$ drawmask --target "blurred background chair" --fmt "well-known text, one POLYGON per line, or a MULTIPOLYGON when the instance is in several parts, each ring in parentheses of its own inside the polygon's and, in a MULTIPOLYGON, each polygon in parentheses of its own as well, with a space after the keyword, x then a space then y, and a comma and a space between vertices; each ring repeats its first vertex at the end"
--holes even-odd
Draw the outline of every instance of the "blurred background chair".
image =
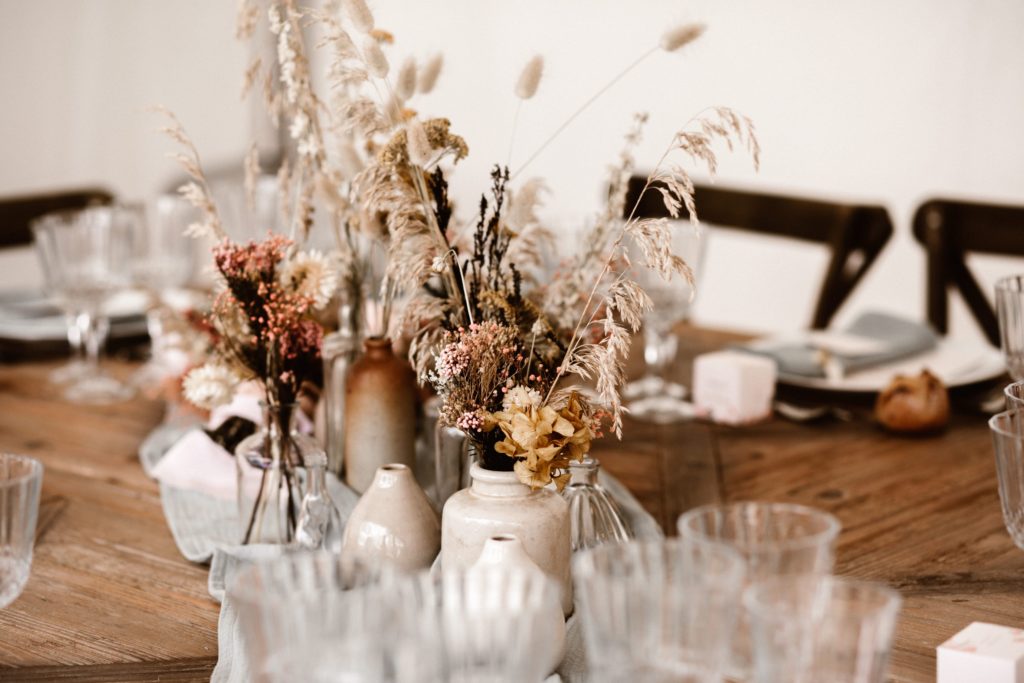
POLYGON ((1024 207, 970 202, 945 199, 932 199, 919 206, 913 218, 913 234, 927 253, 927 313, 929 321, 938 332, 945 334, 948 330, 949 288, 956 288, 988 340, 995 346, 999 346, 999 330, 997 318, 989 297, 985 294, 967 265, 966 258, 969 253, 1024 256, 1024 207))
MULTIPOLYGON (((769 194, 715 186, 695 185, 695 196, 700 220, 711 225, 772 235, 821 244, 829 248, 831 256, 818 296, 811 324, 814 329, 826 329, 835 314, 876 260, 893 233, 893 226, 887 210, 883 206, 836 203, 801 197, 769 194)), ((641 199, 636 213, 638 217, 669 217, 658 191, 648 191, 641 199)), ((636 202, 647 176, 634 176, 630 181, 626 204, 627 215, 636 202)))
POLYGON ((66 190, 49 193, 17 196, 0 198, 0 249, 31 244, 33 239, 30 224, 35 219, 45 214, 56 211, 81 209, 88 206, 112 204, 114 197, 109 191, 101 188, 88 188, 75 190, 66 190))

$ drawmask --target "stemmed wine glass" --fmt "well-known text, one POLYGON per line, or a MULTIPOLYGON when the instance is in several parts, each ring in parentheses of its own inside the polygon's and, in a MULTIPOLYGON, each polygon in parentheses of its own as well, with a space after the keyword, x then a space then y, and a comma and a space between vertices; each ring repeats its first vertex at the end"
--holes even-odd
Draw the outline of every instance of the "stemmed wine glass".
MULTIPOLYGON (((643 330, 645 372, 642 378, 628 383, 623 391, 630 413, 636 417, 656 422, 668 422, 692 416, 692 407, 684 401, 688 393, 686 387, 666 376, 670 365, 676 356, 678 340, 672 329, 679 323, 688 319, 696 292, 694 286, 676 272, 668 281, 652 270, 637 267, 635 274, 637 281, 652 300, 654 308, 644 317, 643 330)), ((695 280, 701 273, 706 245, 706 228, 701 228, 687 221, 673 221, 671 225, 672 251, 684 259, 692 270, 695 280)))
POLYGON ((130 278, 132 243, 144 219, 138 207, 106 206, 47 214, 32 224, 36 250, 43 268, 47 288, 71 319, 79 324, 86 353, 86 371, 73 379, 64 394, 68 400, 84 403, 106 403, 128 399, 133 392, 117 380, 103 373, 99 365, 99 356, 109 330, 109 317, 106 308, 111 296, 128 285, 130 278))
POLYGON ((167 328, 176 311, 192 305, 192 296, 187 289, 195 274, 197 259, 197 244, 184 233, 189 225, 199 219, 198 210, 180 195, 160 195, 145 207, 146 217, 133 243, 132 264, 132 283, 145 292, 148 298, 146 320, 152 347, 151 359, 133 377, 132 384, 141 387, 158 382, 175 368, 169 360, 172 354, 167 328))

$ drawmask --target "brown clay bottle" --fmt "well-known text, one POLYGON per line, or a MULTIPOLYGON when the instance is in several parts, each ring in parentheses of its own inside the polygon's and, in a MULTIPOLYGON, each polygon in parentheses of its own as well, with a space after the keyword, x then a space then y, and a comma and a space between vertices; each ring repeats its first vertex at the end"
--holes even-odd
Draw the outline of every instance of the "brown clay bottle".
POLYGON ((394 354, 390 340, 378 337, 365 339, 363 356, 350 367, 346 381, 344 427, 344 471, 346 484, 360 494, 369 488, 379 467, 389 464, 404 464, 413 469, 415 463, 415 446, 417 422, 418 397, 415 373, 408 362, 394 354))

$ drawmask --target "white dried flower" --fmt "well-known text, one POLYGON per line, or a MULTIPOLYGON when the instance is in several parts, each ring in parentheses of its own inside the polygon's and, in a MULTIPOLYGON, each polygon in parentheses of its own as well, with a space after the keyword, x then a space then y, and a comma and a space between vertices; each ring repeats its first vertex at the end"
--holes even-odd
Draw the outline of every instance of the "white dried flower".
POLYGON ((443 55, 440 53, 435 53, 424 65, 418 74, 418 79, 417 88, 419 92, 425 94, 431 92, 435 86, 443 65, 443 55))
POLYGON ((674 27, 666 31, 662 36, 660 43, 662 48, 668 52, 673 52, 696 40, 703 34, 706 29, 706 25, 699 23, 691 23, 674 27))
POLYGON ((292 139, 297 140, 301 139, 307 132, 309 130, 310 120, 307 114, 300 109, 295 115, 290 126, 289 131, 292 139))
POLYGON ((507 412, 515 408, 527 409, 539 407, 542 401, 542 397, 536 389, 520 386, 515 386, 508 391, 503 398, 502 403, 503 410, 507 412))
POLYGON ((395 87, 397 93, 400 98, 407 101, 416 92, 417 72, 417 68, 415 60, 410 56, 403 63, 399 71, 395 87))
POLYGON ((525 66, 520 75, 515 88, 515 93, 518 98, 525 100, 532 98, 536 92, 543 73, 544 61, 542 55, 535 55, 525 66))
POLYGON ((271 5, 268 11, 268 22, 270 31, 275 35, 279 34, 283 27, 283 22, 277 4, 271 5))
POLYGON ((431 270, 435 273, 441 274, 445 270, 446 264, 446 256, 439 255, 434 257, 431 263, 431 270))
POLYGON ((344 5, 345 12, 349 19, 356 28, 364 33, 370 33, 374 28, 374 17, 365 0, 345 0, 344 5))
POLYGON ((240 381, 233 371, 222 363, 211 361, 190 371, 183 379, 183 389, 185 397, 188 401, 201 408, 210 409, 229 403, 232 399, 235 388, 240 381))
POLYGON ((377 40, 371 37, 364 41, 363 46, 363 54, 369 73, 373 76, 381 79, 386 78, 389 71, 389 64, 377 40))
POLYGON ((433 150, 425 130, 422 124, 419 120, 414 118, 410 120, 407 126, 407 144, 408 152, 411 163, 422 168, 426 168, 429 164, 433 155, 433 150))
POLYGON ((279 276, 281 283, 287 290, 310 299, 315 309, 321 309, 329 303, 340 285, 340 274, 335 263, 319 250, 299 251, 284 263, 279 276))

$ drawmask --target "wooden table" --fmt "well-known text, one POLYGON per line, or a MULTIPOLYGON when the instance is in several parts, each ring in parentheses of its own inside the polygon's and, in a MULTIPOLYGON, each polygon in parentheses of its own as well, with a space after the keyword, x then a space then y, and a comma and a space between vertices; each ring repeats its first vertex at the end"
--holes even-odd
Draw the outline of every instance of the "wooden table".
MULTIPOLYGON (((604 466, 625 482, 668 532, 673 533, 676 516, 690 507, 707 501, 756 499, 797 502, 830 510, 844 523, 838 549, 837 573, 886 582, 900 590, 905 600, 891 662, 892 681, 934 681, 934 647, 973 620, 1024 626, 1024 554, 1012 544, 1001 521, 991 445, 983 416, 962 415, 941 436, 902 439, 882 433, 864 418, 799 425, 776 419, 753 427, 727 428, 694 423, 666 428, 629 422, 626 441, 604 440, 596 450, 604 466)), ((0 366, 0 449, 38 456, 46 465, 39 535, 31 578, 23 595, 0 614, 0 667, 0 680, 145 681, 207 680, 216 660, 217 606, 206 593, 207 570, 181 558, 164 523, 156 486, 145 477, 135 455, 141 439, 161 420, 162 406, 142 399, 116 408, 89 408, 64 404, 45 379, 51 364, 0 366)), ((683 356, 724 344, 735 336, 695 331, 683 335, 683 356)))

